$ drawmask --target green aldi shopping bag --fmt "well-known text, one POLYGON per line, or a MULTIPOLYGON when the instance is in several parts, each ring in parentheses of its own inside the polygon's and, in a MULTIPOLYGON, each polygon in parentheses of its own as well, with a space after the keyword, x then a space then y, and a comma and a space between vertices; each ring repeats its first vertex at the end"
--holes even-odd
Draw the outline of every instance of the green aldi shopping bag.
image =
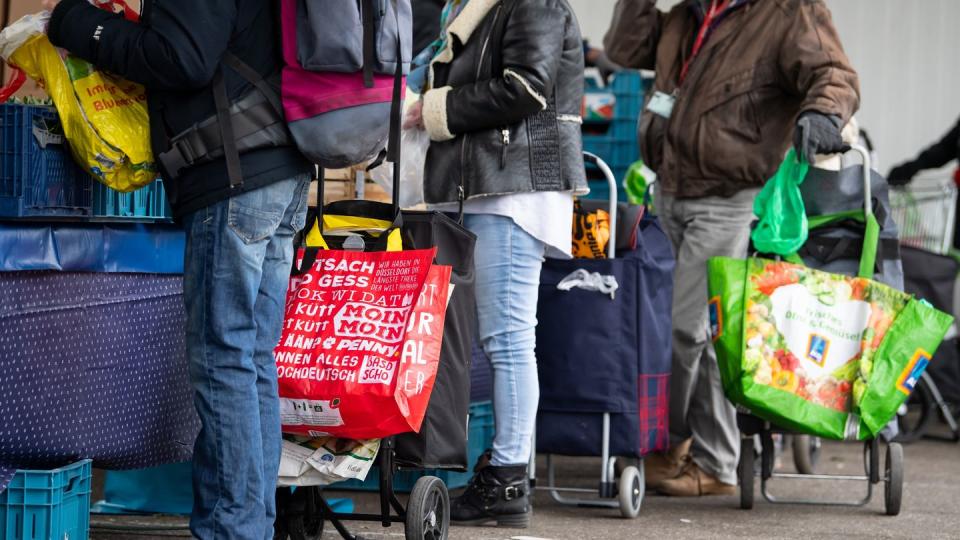
POLYGON ((869 279, 828 273, 788 262, 754 258, 745 260, 716 258, 709 260, 710 322, 725 393, 732 401, 750 409, 752 413, 783 427, 833 439, 868 439, 877 435, 912 391, 950 325, 952 317, 911 296, 869 279))

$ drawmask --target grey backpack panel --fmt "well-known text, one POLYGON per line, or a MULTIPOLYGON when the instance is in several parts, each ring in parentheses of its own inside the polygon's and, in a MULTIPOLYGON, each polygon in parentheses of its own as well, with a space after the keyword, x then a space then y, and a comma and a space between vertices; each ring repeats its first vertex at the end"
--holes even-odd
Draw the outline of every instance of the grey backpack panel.
POLYGON ((363 47, 363 9, 368 3, 374 5, 374 55, 373 72, 380 74, 393 74, 396 69, 398 31, 405 73, 412 55, 412 12, 410 0, 297 0, 297 57, 302 67, 308 71, 353 73, 362 70, 364 62, 363 47))
POLYGON ((385 147, 389 133, 391 102, 383 102, 329 111, 320 115, 288 123, 291 133, 298 146, 308 159, 326 168, 334 169, 348 167, 374 158, 385 147), (326 153, 320 154, 318 149, 329 149, 326 153))

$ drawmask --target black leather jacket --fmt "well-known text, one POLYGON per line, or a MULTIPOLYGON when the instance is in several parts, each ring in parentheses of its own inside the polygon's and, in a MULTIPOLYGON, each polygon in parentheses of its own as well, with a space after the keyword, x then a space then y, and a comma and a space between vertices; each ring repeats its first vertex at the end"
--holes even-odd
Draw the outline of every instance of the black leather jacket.
POLYGON ((423 94, 423 121, 433 141, 426 156, 424 191, 427 203, 449 203, 482 196, 539 191, 587 191, 582 155, 580 111, 584 87, 582 42, 578 23, 566 0, 471 0, 448 28, 448 46, 438 54, 431 66, 431 89, 423 94))

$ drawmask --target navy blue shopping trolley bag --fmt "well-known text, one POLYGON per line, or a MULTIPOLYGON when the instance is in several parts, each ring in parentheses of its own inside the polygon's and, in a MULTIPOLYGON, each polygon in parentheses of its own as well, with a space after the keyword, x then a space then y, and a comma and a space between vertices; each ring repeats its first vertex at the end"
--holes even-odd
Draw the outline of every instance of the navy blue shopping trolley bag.
MULTIPOLYGON (((546 260, 542 271, 538 306, 537 357, 541 393, 537 427, 537 452, 578 456, 602 456, 604 415, 609 417, 609 455, 642 457, 668 448, 668 396, 671 350, 671 311, 674 259, 670 242, 655 216, 638 206, 621 203, 610 209, 615 255, 600 259, 546 260)), ((585 208, 607 205, 604 201, 581 201, 585 208)))

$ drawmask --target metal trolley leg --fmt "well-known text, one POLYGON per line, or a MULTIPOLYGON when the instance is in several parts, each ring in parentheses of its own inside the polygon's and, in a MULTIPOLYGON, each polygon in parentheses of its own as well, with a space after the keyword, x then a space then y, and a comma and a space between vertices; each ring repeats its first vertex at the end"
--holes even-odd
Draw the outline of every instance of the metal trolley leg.
POLYGON ((603 413, 603 428, 601 446, 601 458, 600 485, 598 490, 583 488, 558 487, 556 483, 556 470, 552 455, 547 455, 547 485, 543 489, 549 492, 552 498, 558 503, 572 506, 602 508, 619 508, 619 501, 609 499, 616 496, 615 471, 616 458, 610 458, 610 413, 603 413), (601 499, 588 499, 565 497, 562 493, 597 494, 601 499))

